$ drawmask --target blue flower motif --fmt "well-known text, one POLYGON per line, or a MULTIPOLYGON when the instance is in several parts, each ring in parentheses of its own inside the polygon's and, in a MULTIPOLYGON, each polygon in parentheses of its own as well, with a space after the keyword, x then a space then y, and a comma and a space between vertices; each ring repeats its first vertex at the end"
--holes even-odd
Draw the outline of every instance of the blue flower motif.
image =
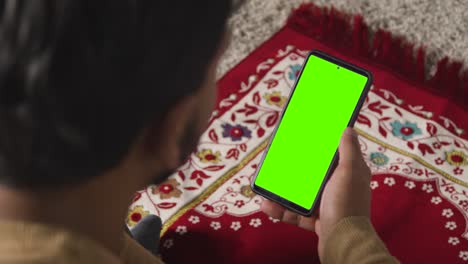
POLYGON ((386 165, 389 161, 389 157, 384 154, 380 152, 374 152, 370 154, 370 158, 371 162, 378 166, 382 166, 386 165))
POLYGON ((403 140, 407 140, 412 138, 416 135, 420 135, 422 134, 421 130, 417 125, 416 123, 412 123, 408 121, 407 120, 404 124, 399 121, 394 121, 389 125, 391 125, 393 129, 392 130, 393 135, 397 137, 401 137, 403 140))
POLYGON ((298 77, 302 66, 300 64, 290 65, 290 70, 288 76, 290 80, 296 80, 297 76, 298 77))
POLYGON ((240 125, 236 125, 234 126, 226 123, 222 125, 223 131, 222 136, 225 138, 230 137, 232 141, 240 141, 243 137, 250 138, 251 138, 251 132, 247 127, 240 125))

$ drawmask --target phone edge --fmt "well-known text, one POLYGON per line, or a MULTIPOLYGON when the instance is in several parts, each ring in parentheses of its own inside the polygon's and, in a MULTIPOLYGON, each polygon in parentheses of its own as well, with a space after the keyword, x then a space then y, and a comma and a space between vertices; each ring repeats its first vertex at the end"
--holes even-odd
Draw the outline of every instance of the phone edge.
POLYGON ((314 214, 320 204, 323 191, 327 183, 337 166, 339 158, 339 153, 337 148, 330 164, 331 164, 325 175, 324 179, 317 193, 316 198, 312 205, 310 210, 306 211, 301 211, 281 201, 286 201, 291 204, 292 202, 266 190, 260 187, 262 191, 258 190, 255 184, 255 182, 269 149, 279 127, 280 122, 283 118, 291 98, 293 95, 307 62, 312 55, 316 54, 321 58, 331 62, 337 65, 342 66, 367 77, 367 81, 356 106, 346 127, 353 127, 358 117, 359 113, 372 86, 374 78, 371 72, 363 68, 316 49, 309 51, 306 60, 301 67, 300 74, 294 83, 293 88, 289 94, 287 103, 283 109, 277 125, 271 135, 269 141, 261 158, 261 160, 257 167, 255 174, 250 184, 250 186, 253 192, 286 208, 303 216, 310 216, 314 214))

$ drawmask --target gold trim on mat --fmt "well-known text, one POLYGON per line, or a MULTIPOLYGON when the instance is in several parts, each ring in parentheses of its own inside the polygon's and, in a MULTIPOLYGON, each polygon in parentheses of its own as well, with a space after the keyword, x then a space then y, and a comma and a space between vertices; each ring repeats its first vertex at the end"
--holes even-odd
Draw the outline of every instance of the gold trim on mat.
POLYGON ((466 183, 455 177, 451 175, 446 172, 439 169, 426 161, 419 156, 415 154, 411 153, 388 144, 366 133, 362 130, 355 128, 355 129, 358 133, 359 134, 369 140, 374 142, 402 155, 409 157, 413 159, 422 165, 432 170, 441 175, 449 180, 458 184, 465 187, 468 187, 468 183, 466 183))
POLYGON ((244 168, 248 163, 252 160, 268 145, 269 139, 266 139, 251 152, 236 166, 232 168, 212 184, 206 189, 198 196, 184 206, 168 219, 164 224, 161 231, 161 237, 167 232, 168 228, 184 214, 189 210, 199 203, 205 200, 219 188, 223 184, 234 175, 244 168))

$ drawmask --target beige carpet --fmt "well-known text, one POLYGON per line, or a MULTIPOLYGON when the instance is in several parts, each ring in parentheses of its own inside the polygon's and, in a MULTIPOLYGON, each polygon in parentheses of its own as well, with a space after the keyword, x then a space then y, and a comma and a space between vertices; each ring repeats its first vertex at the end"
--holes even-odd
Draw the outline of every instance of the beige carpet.
POLYGON ((313 2, 321 6, 328 6, 333 5, 340 10, 357 14, 363 14, 366 22, 373 28, 384 28, 398 35, 404 36, 411 41, 426 46, 428 53, 428 69, 432 68, 436 61, 446 55, 463 61, 468 65, 468 0, 311 0, 247 0, 245 4, 231 17, 230 22, 233 32, 232 42, 223 59, 218 71, 218 76, 222 76, 226 72, 283 26, 286 19, 293 8, 304 2, 313 2))

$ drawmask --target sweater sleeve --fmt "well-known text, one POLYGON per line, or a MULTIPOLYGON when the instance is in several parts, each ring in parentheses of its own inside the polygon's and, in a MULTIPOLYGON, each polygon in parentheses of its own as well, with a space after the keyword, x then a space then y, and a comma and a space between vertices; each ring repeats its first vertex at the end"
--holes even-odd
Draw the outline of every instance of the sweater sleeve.
POLYGON ((392 256, 391 256, 382 240, 379 238, 372 225, 367 217, 349 217, 340 221, 335 227, 325 242, 324 253, 322 263, 359 263, 363 264, 380 263, 384 264, 389 263, 400 263, 392 256))

